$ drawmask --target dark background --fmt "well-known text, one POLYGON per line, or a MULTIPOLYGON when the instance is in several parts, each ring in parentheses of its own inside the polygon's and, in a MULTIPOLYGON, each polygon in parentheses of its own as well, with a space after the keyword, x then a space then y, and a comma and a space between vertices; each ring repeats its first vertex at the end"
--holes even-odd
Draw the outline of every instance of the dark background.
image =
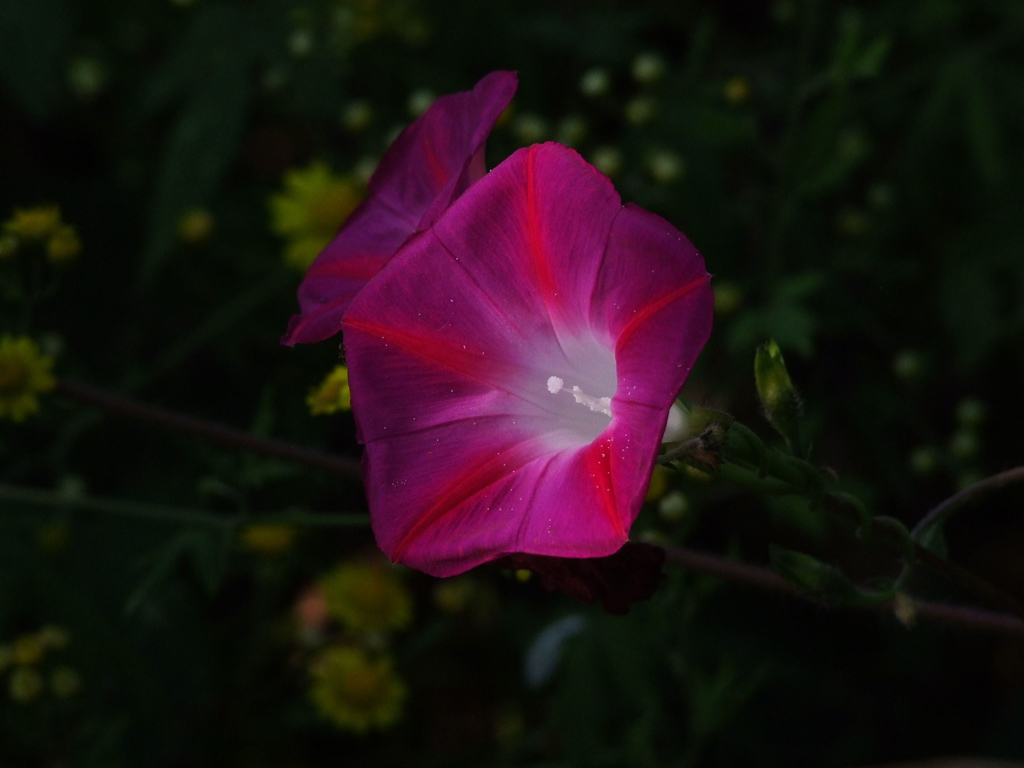
MULTIPOLYGON (((57 375, 261 434, 359 457, 350 416, 311 419, 304 397, 338 360, 336 342, 291 350, 278 345, 302 275, 284 265, 267 209, 286 171, 320 159, 342 176, 379 157, 397 128, 411 120, 410 95, 465 90, 492 69, 516 69, 521 80, 513 111, 488 143, 492 167, 517 147, 540 139, 566 140, 592 161, 619 153, 614 180, 623 197, 666 216, 695 242, 714 276, 717 325, 684 394, 730 412, 770 437, 757 408, 752 373, 753 349, 768 336, 778 340, 804 401, 815 462, 832 468, 879 512, 912 523, 962 485, 1022 462, 1024 355, 1024 6, 1017 0, 913 0, 871 3, 727 2, 212 0, 0 0, 0 212, 52 202, 78 230, 84 249, 26 325, 22 306, 0 305, 3 333, 29 332, 57 357, 57 375), (176 234, 182 213, 198 206, 213 216, 210 237, 188 244, 176 234), (636 59, 652 53, 664 66, 659 78, 635 77, 636 59), (354 102, 370 105, 369 124, 357 130, 345 119, 354 102)), ((1024 646, 1018 641, 810 604, 717 582, 671 567, 656 597, 622 617, 605 616, 491 568, 469 576, 477 607, 453 614, 437 607, 436 581, 410 571, 402 576, 416 601, 414 625, 389 641, 409 693, 405 717, 388 732, 356 736, 333 728, 308 702, 308 658, 289 619, 297 592, 332 567, 373 548, 368 529, 300 529, 294 545, 274 557, 238 545, 239 526, 261 514, 362 511, 362 490, 349 480, 156 432, 53 395, 31 422, 0 425, 0 645, 47 624, 65 627, 82 689, 68 700, 13 701, 0 686, 0 766, 640 765, 846 766, 960 753, 1024 760, 1024 646), (523 656, 544 626, 575 612, 586 619, 549 679, 537 689, 523 683, 523 656), (157 504, 205 514, 203 523, 151 514, 157 504), (48 491, 40 504, 18 500, 14 486, 48 491), (126 508, 82 507, 82 498, 130 501, 126 508)), ((682 521, 646 509, 634 531, 763 564, 770 541, 829 552, 829 530, 800 504, 760 500, 681 476, 688 507, 682 521)), ((1018 595, 1024 593, 1022 495, 1009 488, 964 511, 947 530, 950 556, 1018 595)), ((967 600, 933 579, 913 585, 925 597, 967 600)), ((16 280, 17 263, 6 262, 0 280, 16 280)))

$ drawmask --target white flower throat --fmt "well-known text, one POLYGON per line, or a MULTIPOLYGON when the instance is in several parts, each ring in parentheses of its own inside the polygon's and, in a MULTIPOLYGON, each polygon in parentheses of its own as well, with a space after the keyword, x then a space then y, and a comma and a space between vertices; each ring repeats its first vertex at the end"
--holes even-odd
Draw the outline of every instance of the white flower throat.
MULTIPOLYGON (((551 394, 556 395, 564 391, 572 396, 577 404, 584 406, 594 413, 600 413, 612 418, 611 397, 595 397, 586 393, 578 386, 572 386, 571 389, 566 388, 564 380, 557 376, 550 376, 547 380, 547 389, 551 394)), ((673 403, 669 412, 662 440, 664 442, 677 442, 686 438, 688 431, 688 418, 685 412, 678 403, 673 403)))

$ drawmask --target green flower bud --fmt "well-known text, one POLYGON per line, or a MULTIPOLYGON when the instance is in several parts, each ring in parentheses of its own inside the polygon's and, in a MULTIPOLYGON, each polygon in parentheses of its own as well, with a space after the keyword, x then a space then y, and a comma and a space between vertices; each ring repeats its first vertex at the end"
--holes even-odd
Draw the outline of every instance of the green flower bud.
POLYGON ((754 369, 756 386, 766 417, 771 424, 786 440, 792 450, 796 451, 799 441, 799 425, 802 407, 799 397, 787 371, 781 351, 774 339, 759 347, 756 353, 754 369))

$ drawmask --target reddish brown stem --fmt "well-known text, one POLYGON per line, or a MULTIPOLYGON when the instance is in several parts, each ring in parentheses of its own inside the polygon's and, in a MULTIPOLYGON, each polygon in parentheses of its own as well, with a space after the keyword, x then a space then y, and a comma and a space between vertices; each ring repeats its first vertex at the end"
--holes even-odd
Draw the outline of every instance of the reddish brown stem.
POLYGON ((58 393, 88 405, 96 406, 109 413, 149 424, 166 430, 199 438, 207 442, 296 463, 356 479, 361 479, 361 467, 359 461, 297 446, 285 442, 259 437, 237 429, 169 411, 128 399, 116 394, 60 379, 55 389, 58 393))

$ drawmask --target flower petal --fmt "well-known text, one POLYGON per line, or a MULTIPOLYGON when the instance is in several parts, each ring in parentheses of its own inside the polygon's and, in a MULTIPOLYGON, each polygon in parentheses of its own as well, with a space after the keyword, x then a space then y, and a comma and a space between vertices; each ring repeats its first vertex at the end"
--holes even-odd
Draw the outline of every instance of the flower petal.
POLYGON ((624 209, 609 182, 571 150, 557 145, 538 145, 517 152, 459 198, 430 229, 408 244, 356 298, 344 321, 354 412, 366 449, 365 478, 373 526, 379 544, 391 559, 442 577, 515 552, 568 557, 608 556, 622 546, 642 502, 669 409, 710 329, 710 290, 702 259, 685 238, 660 219, 630 206, 624 209), (578 396, 551 384, 555 379, 577 385, 578 396))
POLYGON ((341 331, 341 319, 353 298, 413 233, 428 227, 449 204, 484 174, 483 147, 492 127, 515 93, 517 82, 514 72, 493 72, 481 80, 473 90, 441 97, 394 141, 369 182, 367 199, 356 209, 334 239, 312 263, 297 293, 301 312, 292 318, 282 342, 288 345, 321 341, 341 331))

